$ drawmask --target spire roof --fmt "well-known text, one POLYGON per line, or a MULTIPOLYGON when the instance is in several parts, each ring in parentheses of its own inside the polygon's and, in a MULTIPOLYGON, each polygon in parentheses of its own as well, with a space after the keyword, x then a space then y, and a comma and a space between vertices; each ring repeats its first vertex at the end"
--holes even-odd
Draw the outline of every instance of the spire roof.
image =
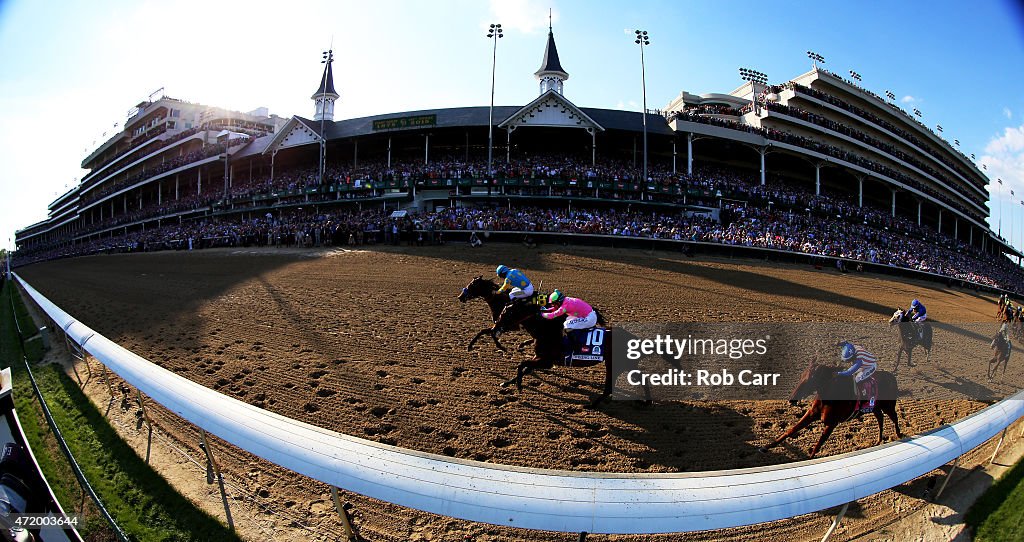
POLYGON ((541 67, 534 75, 539 75, 546 72, 553 72, 569 75, 565 72, 560 63, 554 38, 550 22, 549 23, 549 32, 548 39, 541 67))
POLYGON ((311 98, 314 99, 324 94, 338 96, 333 83, 333 76, 332 63, 327 63, 327 69, 322 78, 320 85, 311 98))

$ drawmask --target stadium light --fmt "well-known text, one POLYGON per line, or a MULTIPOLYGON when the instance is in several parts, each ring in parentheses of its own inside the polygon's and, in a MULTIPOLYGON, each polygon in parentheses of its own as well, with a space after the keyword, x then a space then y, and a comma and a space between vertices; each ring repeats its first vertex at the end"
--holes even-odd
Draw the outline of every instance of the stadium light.
POLYGON ((913 108, 913 114, 918 117, 922 117, 922 114, 920 110, 916 108, 913 108))
POLYGON ((808 50, 807 53, 808 58, 812 60, 812 68, 817 69, 817 64, 820 63, 825 64, 825 58, 821 55, 815 52, 808 50))
POLYGON ((751 82, 752 90, 752 96, 751 100, 754 108, 755 114, 760 115, 757 102, 756 89, 754 85, 759 83, 763 86, 767 87, 767 75, 759 71, 746 68, 739 68, 740 76, 742 80, 751 82))
POLYGON ((886 89, 885 93, 887 97, 888 98, 893 101, 897 100, 896 99, 896 95, 891 91, 886 89))
POLYGON ((861 75, 853 70, 850 70, 849 72, 852 78, 861 83, 862 79, 861 75))
POLYGON ((937 131, 941 133, 943 132, 943 128, 942 126, 937 124, 936 127, 937 131))
MULTIPOLYGON (((998 234, 1001 238, 1001 228, 1002 210, 1002 206, 1001 189, 1003 182, 1000 177, 997 181, 997 185, 999 204, 999 211, 1000 209, 998 224, 998 234)), ((983 168, 988 169, 984 166, 983 164, 983 168)))
POLYGON ((958 139, 954 139, 954 143, 958 148, 960 145, 960 143, 958 139))
MULTIPOLYGON (((488 135, 488 151, 487 170, 488 176, 493 177, 492 161, 493 157, 493 112, 495 88, 496 58, 496 46, 499 38, 503 38, 503 33, 501 24, 490 24, 487 37, 493 41, 492 60, 492 79, 491 96, 489 112, 488 135)), ((488 181, 493 180, 489 178, 488 181)))
POLYGON ((327 101, 326 103, 327 73, 333 60, 333 50, 332 48, 327 51, 322 52, 322 58, 321 62, 324 66, 322 98, 321 98, 320 149, 319 180, 320 185, 324 185, 324 179, 326 160, 326 137, 324 129, 327 101))
POLYGON ((642 30, 635 30, 635 43, 638 44, 640 50, 642 74, 642 89, 643 109, 642 113, 643 129, 643 167, 642 188, 644 191, 648 181, 648 159, 647 130, 646 115, 647 117, 646 98, 645 67, 644 54, 644 47, 650 44, 648 31, 642 30))

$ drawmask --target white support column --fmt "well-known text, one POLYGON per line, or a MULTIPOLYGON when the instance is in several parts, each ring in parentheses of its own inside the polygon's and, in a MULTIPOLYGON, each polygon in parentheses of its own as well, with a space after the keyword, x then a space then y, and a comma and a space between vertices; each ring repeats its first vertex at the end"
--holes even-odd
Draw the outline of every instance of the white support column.
POLYGON ((767 151, 767 147, 759 149, 760 159, 760 182, 761 186, 766 186, 766 179, 765 156, 767 151))
POLYGON ((821 191, 821 183, 820 172, 822 164, 817 162, 815 165, 815 181, 816 195, 820 197, 821 191))
POLYGON ((426 134, 425 137, 424 159, 424 163, 425 165, 429 164, 429 134, 426 134))
POLYGON ((179 187, 179 176, 177 173, 175 176, 175 201, 179 200, 180 196, 179 187))
POLYGON ((505 130, 507 130, 507 134, 506 157, 506 164, 510 164, 511 137, 512 130, 511 126, 505 130))
POLYGON ((275 160, 277 152, 276 148, 272 153, 271 155, 272 157, 271 161, 270 176, 270 183, 272 184, 274 180, 274 172, 275 160))
POLYGON ((892 195, 892 209, 891 216, 895 218, 896 214, 896 193, 897 193, 896 189, 891 189, 892 195))
POLYGON ((592 166, 596 166, 596 130, 591 129, 592 141, 592 166))
POLYGON ((158 200, 158 205, 162 205, 162 187, 163 181, 161 180, 158 184, 158 195, 157 202, 158 200))
POLYGON ((940 207, 938 215, 938 228, 937 228, 940 233, 942 232, 942 221, 943 211, 940 207))
POLYGON ((917 225, 920 226, 921 224, 922 205, 922 201, 920 199, 916 202, 918 203, 917 210, 917 225))
POLYGON ((972 225, 970 228, 970 239, 969 243, 972 247, 973 246, 974 228, 972 225))
POLYGON ((693 170, 693 152, 692 147, 693 137, 693 133, 687 133, 687 174, 692 176, 693 170))
POLYGON ((863 191, 864 177, 859 175, 858 180, 858 205, 861 209, 863 206, 863 191))
MULTIPOLYGON (((391 167, 392 145, 392 138, 390 137, 388 138, 387 155, 387 167, 389 168, 391 167)), ((467 134, 467 154, 468 152, 468 132, 467 134)))
POLYGON ((672 170, 673 174, 677 173, 677 143, 673 138, 672 147, 672 170))
POLYGON ((958 217, 955 217, 954 228, 954 238, 958 240, 958 227, 959 221, 958 217))
POLYGON ((197 195, 201 194, 202 186, 202 170, 200 169, 198 170, 197 183, 197 195))

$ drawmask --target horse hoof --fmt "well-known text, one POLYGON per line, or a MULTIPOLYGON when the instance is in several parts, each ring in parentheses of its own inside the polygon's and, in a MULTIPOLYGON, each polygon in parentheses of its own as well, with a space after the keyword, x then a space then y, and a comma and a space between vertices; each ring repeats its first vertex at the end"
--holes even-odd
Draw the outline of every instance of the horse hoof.
POLYGON ((758 452, 762 453, 766 453, 768 452, 768 448, 764 447, 761 447, 757 448, 758 452))

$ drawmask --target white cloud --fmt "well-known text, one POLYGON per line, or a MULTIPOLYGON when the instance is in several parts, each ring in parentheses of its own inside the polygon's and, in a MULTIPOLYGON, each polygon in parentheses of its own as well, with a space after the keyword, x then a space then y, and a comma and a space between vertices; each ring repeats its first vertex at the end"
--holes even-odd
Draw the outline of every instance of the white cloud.
POLYGON ((551 24, 559 22, 559 12, 549 3, 541 2, 537 0, 490 0, 490 10, 494 21, 501 23, 504 29, 514 29, 526 33, 533 33, 547 28, 549 23, 549 7, 551 11, 551 24))
POLYGON ((1011 119, 1012 117, 1012 112, 1008 107, 1004 107, 1003 109, 1003 113, 1007 119, 1011 119))
MULTIPOLYGON (((992 216, 989 222, 994 226, 1001 223, 1004 229, 1017 217, 1024 206, 1018 206, 1024 199, 1024 125, 1005 128, 1003 134, 992 138, 986 146, 984 153, 978 160, 979 167, 986 166, 983 171, 990 179, 989 191, 991 195, 992 216), (1000 215, 1005 212, 1009 217, 1004 221, 1000 215), (997 184, 999 179, 1003 181, 1002 185, 997 184), (1015 193, 1011 198, 1010 191, 1015 193)), ((1019 230, 1014 237, 1020 235, 1019 230)))
POLYGON ((905 104, 916 103, 918 100, 914 97, 910 95, 905 95, 900 101, 905 104))
POLYGON ((1007 127, 1001 136, 991 139, 985 148, 986 155, 982 158, 995 157, 1004 157, 1008 155, 1024 153, 1024 125, 1015 128, 1007 127))

